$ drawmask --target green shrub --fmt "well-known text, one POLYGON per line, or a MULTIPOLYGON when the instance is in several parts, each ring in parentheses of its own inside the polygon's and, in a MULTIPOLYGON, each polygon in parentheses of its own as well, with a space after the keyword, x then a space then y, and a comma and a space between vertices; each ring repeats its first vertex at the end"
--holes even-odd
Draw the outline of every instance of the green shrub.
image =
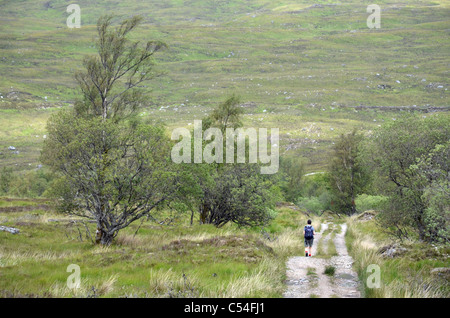
POLYGON ((4 168, 0 171, 0 194, 7 194, 9 191, 11 183, 14 177, 13 173, 11 168, 6 167, 2 167, 4 168))
POLYGON ((329 190, 329 177, 327 173, 320 173, 308 176, 302 179, 302 190, 301 192, 303 197, 318 197, 329 190))
POLYGON ((358 211, 375 210, 381 208, 384 203, 388 200, 388 197, 384 196, 369 195, 365 194, 362 194, 356 197, 355 201, 356 207, 358 211))
POLYGON ((336 268, 333 266, 329 265, 327 266, 326 267, 324 273, 325 274, 329 276, 333 276, 335 273, 336 268))
POLYGON ((320 214, 320 212, 324 210, 324 205, 320 200, 319 198, 315 197, 304 197, 306 198, 301 198, 297 201, 297 205, 302 208, 307 210, 308 212, 312 212, 316 214, 320 214))
POLYGON ((9 185, 8 192, 4 194, 6 194, 18 197, 40 197, 47 189, 52 179, 51 174, 40 169, 36 171, 34 170, 28 171, 22 174, 14 174, 9 185))

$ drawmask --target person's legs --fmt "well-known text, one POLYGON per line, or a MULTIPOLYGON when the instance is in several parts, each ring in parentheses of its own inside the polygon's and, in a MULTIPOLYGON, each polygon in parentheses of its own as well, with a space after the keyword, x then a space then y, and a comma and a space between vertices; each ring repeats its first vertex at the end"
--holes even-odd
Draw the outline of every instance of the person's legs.
POLYGON ((313 243, 313 239, 305 239, 305 256, 311 256, 312 245, 313 243))
POLYGON ((305 256, 308 257, 309 253, 308 249, 309 243, 307 239, 305 238, 304 242, 305 244, 305 256))

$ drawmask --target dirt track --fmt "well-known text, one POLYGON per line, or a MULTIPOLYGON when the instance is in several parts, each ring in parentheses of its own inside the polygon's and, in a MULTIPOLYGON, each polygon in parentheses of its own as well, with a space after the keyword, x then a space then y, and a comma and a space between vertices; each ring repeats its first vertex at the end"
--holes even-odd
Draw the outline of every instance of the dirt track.
POLYGON ((287 289, 283 296, 286 298, 308 298, 312 297, 327 298, 335 297, 342 298, 360 298, 359 283, 357 275, 352 269, 353 259, 348 254, 344 238, 347 227, 345 223, 341 227, 341 231, 337 233, 333 241, 338 255, 330 258, 322 258, 314 257, 319 241, 323 239, 322 246, 327 246, 327 242, 331 237, 331 233, 322 238, 322 233, 328 228, 329 224, 321 224, 321 233, 316 233, 313 249, 313 257, 298 256, 290 258, 287 262, 287 279, 286 281, 287 289), (336 269, 334 275, 330 276, 324 274, 326 266, 332 266, 336 269))

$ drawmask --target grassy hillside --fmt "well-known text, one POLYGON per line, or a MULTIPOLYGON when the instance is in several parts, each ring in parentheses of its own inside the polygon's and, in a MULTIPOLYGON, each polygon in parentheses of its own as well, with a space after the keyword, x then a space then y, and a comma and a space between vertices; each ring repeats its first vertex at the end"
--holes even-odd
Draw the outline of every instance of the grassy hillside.
POLYGON ((159 105, 183 103, 209 105, 230 90, 236 91, 246 100, 266 107, 315 105, 326 107, 333 105, 375 105, 379 106, 426 105, 445 106, 448 54, 448 17, 450 6, 448 1, 410 1, 406 2, 382 1, 382 28, 377 30, 368 29, 366 6, 360 1, 319 1, 313 6, 310 1, 130 1, 80 1, 82 28, 69 30, 66 25, 66 1, 1 1, 0 8, 2 13, 1 40, 2 53, 0 68, 3 75, 0 83, 1 93, 7 95, 16 92, 17 100, 12 96, 1 104, 16 104, 48 101, 52 103, 71 102, 76 96, 72 74, 80 67, 83 55, 95 52, 91 41, 95 33, 95 22, 101 14, 110 13, 124 17, 139 13, 145 17, 145 23, 137 36, 141 39, 158 39, 166 42, 171 48, 158 58, 161 68, 167 75, 150 84, 151 102, 159 105), (425 89, 431 83, 443 85, 444 89, 425 89), (376 87, 380 84, 391 85, 391 90, 381 90, 376 87))
POLYGON ((188 217, 164 211, 143 222, 137 222, 121 232, 115 244, 105 248, 91 243, 95 232, 95 224, 70 222, 73 218, 56 213, 42 200, 19 200, 0 198, 0 222, 6 226, 20 227, 20 234, 15 235, 0 231, 0 297, 225 297, 281 297, 284 290, 285 263, 287 256, 301 253, 300 226, 306 222, 306 214, 288 207, 280 207, 272 225, 266 229, 266 236, 261 235, 259 228, 243 230, 229 224, 221 229, 206 225, 189 226, 188 217), (66 270, 71 263, 80 266, 81 286, 77 289, 67 289, 66 283, 70 274, 66 270))
POLYGON ((282 154, 286 152, 306 157, 310 171, 322 170, 327 164, 327 153, 335 137, 355 127, 368 131, 396 115, 375 109, 361 110, 350 108, 356 106, 375 106, 448 107, 449 19, 450 1, 377 1, 381 8, 381 29, 369 29, 365 23, 369 14, 363 1, 274 1, 212 0, 172 1, 77 1, 81 8, 81 29, 69 29, 66 25, 68 2, 63 0, 9 1, 0 1, 0 140, 0 166, 11 166, 18 170, 34 168, 39 164, 38 158, 45 131, 45 122, 56 107, 70 106, 79 94, 73 76, 80 67, 83 56, 96 53, 92 40, 95 35, 95 23, 101 14, 117 14, 119 19, 139 13, 145 17, 145 23, 134 36, 142 40, 164 40, 170 48, 157 56, 158 68, 166 74, 148 83, 148 103, 142 114, 165 122, 169 127, 184 126, 200 118, 232 92, 241 96, 246 110, 245 125, 252 127, 280 127, 282 154), (16 146, 19 155, 7 150, 8 146, 16 146))
MULTIPOLYGON (((238 228, 230 224, 221 229, 208 225, 189 225, 189 218, 185 215, 163 211, 144 221, 135 223, 120 233, 115 244, 108 247, 102 247, 91 243, 96 225, 86 222, 70 222, 76 218, 55 213, 45 199, 22 199, 0 198, 0 221, 2 225, 20 228, 20 234, 15 235, 0 231, 0 297, 211 297, 232 298, 249 297, 280 298, 286 289, 286 260, 293 255, 303 255, 301 232, 307 218, 303 211, 288 205, 278 207, 273 221, 262 234, 259 228, 247 229, 238 228), (71 263, 80 266, 80 289, 68 289, 66 284, 73 271, 67 269, 71 263)), ((363 296, 370 298, 448 298, 449 290, 448 274, 434 274, 434 268, 449 267, 448 246, 427 244, 408 241, 394 243, 376 224, 370 213, 341 218, 325 213, 320 218, 315 216, 312 223, 319 233, 321 223, 329 223, 330 227, 322 235, 330 234, 333 239, 341 223, 346 222, 350 225, 346 237, 350 254, 355 260, 354 267, 360 278, 363 296), (370 280, 368 268, 372 264, 379 265, 381 272, 379 289, 368 286, 370 280), (393 251, 392 255, 383 254, 381 250, 388 247, 393 251)), ((314 248, 316 258, 329 259, 336 255, 336 247, 331 238, 326 244, 321 240, 314 248)))

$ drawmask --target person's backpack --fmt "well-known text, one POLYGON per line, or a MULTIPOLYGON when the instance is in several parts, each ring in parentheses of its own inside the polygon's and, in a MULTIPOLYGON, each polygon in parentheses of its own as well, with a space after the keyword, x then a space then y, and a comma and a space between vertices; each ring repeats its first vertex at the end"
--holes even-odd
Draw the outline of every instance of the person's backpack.
POLYGON ((307 239, 312 239, 313 237, 313 230, 312 226, 308 225, 304 228, 305 233, 304 238, 307 239))

